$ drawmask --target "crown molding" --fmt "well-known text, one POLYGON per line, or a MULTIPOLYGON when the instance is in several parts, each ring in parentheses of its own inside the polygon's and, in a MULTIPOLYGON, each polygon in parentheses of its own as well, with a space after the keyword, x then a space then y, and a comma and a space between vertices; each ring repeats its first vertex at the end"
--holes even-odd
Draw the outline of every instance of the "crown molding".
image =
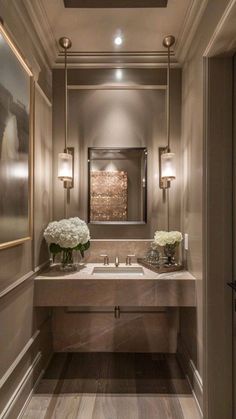
POLYGON ((47 14, 41 0, 34 1, 28 0, 22 0, 27 10, 33 25, 42 44, 43 48, 51 67, 52 67, 56 59, 59 52, 55 38, 52 29, 48 20, 47 14))
MULTIPOLYGON (((111 52, 74 52, 68 51, 68 67, 73 68, 103 68, 107 67, 116 68, 118 65, 122 67, 135 67, 139 68, 154 67, 166 67, 167 59, 167 54, 165 51, 135 52, 125 52, 121 53, 111 52)), ((54 35, 53 31, 48 19, 42 0, 39 0, 32 2, 32 0, 22 0, 24 5, 27 9, 29 16, 43 47, 45 53, 52 68, 60 68, 64 66, 64 54, 59 49, 57 40, 54 35)), ((174 52, 171 55, 172 66, 179 66, 174 56, 174 52)))
POLYGON ((181 33, 179 35, 175 48, 175 54, 177 59, 181 64, 185 60, 198 27, 208 2, 208 0, 192 0, 192 2, 188 9, 182 29, 181 33))
POLYGON ((224 56, 234 56, 236 49, 236 40, 234 36, 232 36, 232 31, 230 31, 230 27, 235 29, 236 4, 236 0, 230 0, 226 8, 224 13, 221 18, 209 42, 203 55, 204 57, 208 57, 216 55, 224 54, 224 56))
POLYGON ((28 13, 25 4, 18 5, 20 3, 15 0, 13 0, 12 5, 15 8, 16 14, 29 38, 36 51, 41 62, 41 64, 43 64, 47 70, 50 70, 50 63, 46 55, 45 57, 45 52, 40 41, 40 38, 28 13))

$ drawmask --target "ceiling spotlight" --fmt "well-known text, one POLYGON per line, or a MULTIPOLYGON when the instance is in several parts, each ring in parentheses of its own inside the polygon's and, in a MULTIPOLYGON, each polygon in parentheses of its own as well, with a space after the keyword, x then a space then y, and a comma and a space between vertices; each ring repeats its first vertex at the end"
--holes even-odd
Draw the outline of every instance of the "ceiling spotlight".
POLYGON ((117 80, 121 80, 122 78, 122 70, 120 69, 116 69, 116 78, 117 80))
POLYGON ((120 46, 122 44, 123 40, 121 36, 116 36, 114 40, 115 45, 120 46))

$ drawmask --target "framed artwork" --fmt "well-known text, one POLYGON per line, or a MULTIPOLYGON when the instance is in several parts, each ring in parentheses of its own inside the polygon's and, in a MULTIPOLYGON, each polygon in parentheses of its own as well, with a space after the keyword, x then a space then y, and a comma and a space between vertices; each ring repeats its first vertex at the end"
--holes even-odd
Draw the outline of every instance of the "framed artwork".
POLYGON ((0 249, 16 245, 31 239, 32 215, 32 114, 33 77, 31 72, 6 32, 2 25, 0 25, 0 138, 0 249))
POLYGON ((97 221, 127 221, 128 213, 128 179, 127 172, 123 171, 109 171, 102 170, 98 171, 92 171, 90 177, 90 196, 91 194, 90 203, 90 222, 97 221))

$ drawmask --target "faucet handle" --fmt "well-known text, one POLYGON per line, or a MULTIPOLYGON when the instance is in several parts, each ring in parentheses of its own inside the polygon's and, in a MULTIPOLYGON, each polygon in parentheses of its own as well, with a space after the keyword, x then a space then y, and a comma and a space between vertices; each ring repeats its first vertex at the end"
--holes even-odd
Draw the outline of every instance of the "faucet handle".
POLYGON ((126 265, 132 265, 131 258, 136 256, 134 255, 136 254, 129 254, 128 256, 127 254, 126 261, 126 265))
POLYGON ((109 265, 109 258, 107 254, 101 254, 100 256, 104 258, 104 263, 103 261, 104 265, 109 265))

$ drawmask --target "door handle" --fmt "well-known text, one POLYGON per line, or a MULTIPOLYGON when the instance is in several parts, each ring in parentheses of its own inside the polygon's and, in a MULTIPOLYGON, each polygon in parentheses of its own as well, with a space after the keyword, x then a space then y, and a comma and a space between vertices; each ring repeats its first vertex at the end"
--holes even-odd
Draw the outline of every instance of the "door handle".
POLYGON ((231 287, 235 292, 236 290, 236 281, 231 282, 226 284, 231 287))

